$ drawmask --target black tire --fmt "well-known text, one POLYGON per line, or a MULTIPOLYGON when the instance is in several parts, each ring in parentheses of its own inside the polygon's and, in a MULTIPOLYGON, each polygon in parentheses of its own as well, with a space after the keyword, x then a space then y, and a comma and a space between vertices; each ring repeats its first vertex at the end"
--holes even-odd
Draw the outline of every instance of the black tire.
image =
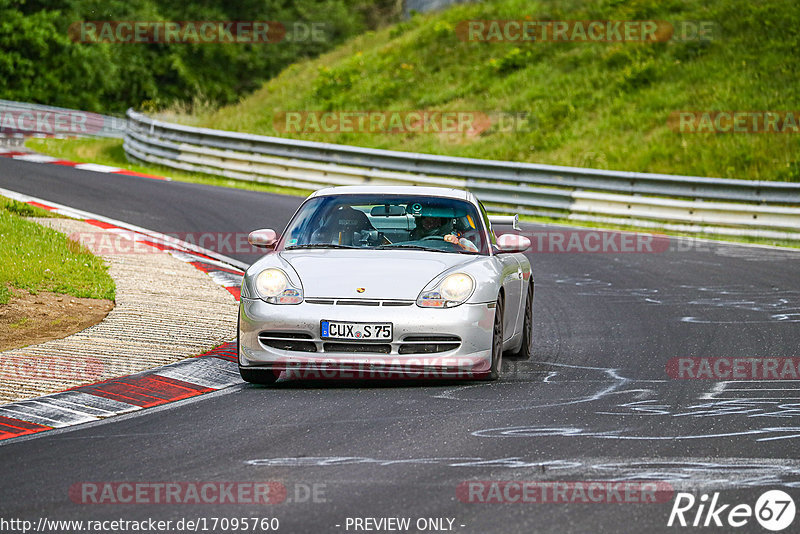
POLYGON ((501 377, 503 352, 503 325, 504 303, 502 296, 499 296, 496 302, 495 311, 495 316, 493 325, 492 346, 492 360, 489 375, 488 373, 487 380, 497 380, 501 377))
POLYGON ((263 385, 273 385, 277 380, 279 375, 273 369, 239 367, 239 371, 241 376, 244 381, 254 384, 263 385))
POLYGON ((534 285, 531 279, 528 285, 524 315, 522 341, 520 348, 515 352, 509 353, 509 356, 516 359, 525 360, 529 359, 532 352, 533 334, 533 312, 534 290, 534 285))

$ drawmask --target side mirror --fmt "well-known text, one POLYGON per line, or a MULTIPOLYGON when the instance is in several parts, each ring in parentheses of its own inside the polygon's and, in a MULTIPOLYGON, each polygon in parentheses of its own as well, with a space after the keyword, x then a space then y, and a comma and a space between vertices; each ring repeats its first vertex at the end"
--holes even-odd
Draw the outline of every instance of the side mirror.
POLYGON ((248 243, 251 245, 256 247, 267 248, 273 247, 277 241, 277 235, 275 231, 271 229, 261 229, 251 232, 248 236, 248 243))
POLYGON ((516 234, 503 234, 497 238, 497 244, 501 252, 514 253, 523 252, 531 247, 531 241, 527 237, 516 234))

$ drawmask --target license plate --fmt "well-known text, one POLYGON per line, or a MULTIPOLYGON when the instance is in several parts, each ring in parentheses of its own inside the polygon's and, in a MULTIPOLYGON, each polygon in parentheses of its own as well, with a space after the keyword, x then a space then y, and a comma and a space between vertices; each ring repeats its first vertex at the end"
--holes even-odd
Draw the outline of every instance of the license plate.
POLYGON ((321 321, 321 338, 326 339, 370 340, 392 341, 392 323, 369 323, 326 321, 321 321))

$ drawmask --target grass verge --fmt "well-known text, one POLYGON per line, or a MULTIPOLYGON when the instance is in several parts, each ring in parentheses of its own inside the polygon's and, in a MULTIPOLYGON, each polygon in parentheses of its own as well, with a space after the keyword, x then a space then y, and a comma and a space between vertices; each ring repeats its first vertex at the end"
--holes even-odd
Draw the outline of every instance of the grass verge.
POLYGON ((64 218, 64 217, 39 207, 15 200, 0 197, 0 211, 4 211, 15 215, 21 217, 57 218, 64 218))
POLYGON ((11 298, 11 288, 23 289, 33 294, 44 290, 79 297, 115 299, 115 285, 103 260, 87 251, 84 247, 60 233, 22 218, 26 216, 53 216, 47 212, 0 196, 0 247, 4 257, 0 265, 0 304, 6 304, 11 298))

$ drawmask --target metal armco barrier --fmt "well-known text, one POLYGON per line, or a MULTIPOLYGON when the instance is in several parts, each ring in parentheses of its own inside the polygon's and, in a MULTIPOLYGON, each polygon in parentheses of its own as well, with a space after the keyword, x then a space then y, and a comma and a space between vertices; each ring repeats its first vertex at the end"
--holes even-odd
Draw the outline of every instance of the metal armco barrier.
POLYGON ((408 184, 452 186, 471 190, 494 212, 550 216, 574 220, 642 226, 680 231, 763 237, 773 239, 800 239, 800 183, 754 181, 627 172, 429 155, 296 140, 193 127, 165 122, 128 109, 128 126, 123 147, 129 158, 182 170, 308 189, 334 185, 369 184, 408 184))
POLYGON ((120 117, 115 117, 93 113, 57 107, 10 101, 0 99, 0 137, 81 137, 85 136, 96 137, 122 138, 126 127, 127 119, 120 117))

